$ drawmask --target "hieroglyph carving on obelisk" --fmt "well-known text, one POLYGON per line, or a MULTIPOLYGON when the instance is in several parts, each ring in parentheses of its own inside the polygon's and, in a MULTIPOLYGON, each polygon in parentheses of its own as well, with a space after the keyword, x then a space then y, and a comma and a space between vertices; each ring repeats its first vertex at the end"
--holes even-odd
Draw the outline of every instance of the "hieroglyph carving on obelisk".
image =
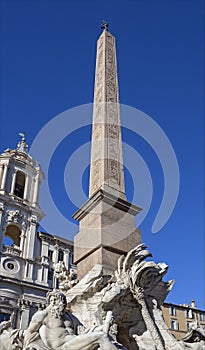
POLYGON ((86 273, 92 269, 95 264, 101 264, 103 267, 103 273, 108 276, 116 267, 119 256, 126 253, 142 241, 140 231, 135 228, 135 217, 142 209, 127 201, 125 193, 122 151, 122 143, 120 121, 120 115, 116 58, 116 49, 114 36, 110 34, 106 26, 98 40, 97 49, 93 114, 90 177, 89 199, 73 216, 79 223, 79 233, 75 235, 74 242, 74 261, 77 265, 78 271, 78 278, 82 278, 86 273))
POLYGON ((93 117, 92 142, 91 157, 90 181, 89 196, 91 197, 93 193, 107 185, 116 191, 116 195, 125 198, 124 178, 122 154, 122 144, 120 124, 120 111, 119 104, 118 81, 117 73, 116 52, 115 37, 105 28, 98 40, 97 49, 94 96, 93 117))

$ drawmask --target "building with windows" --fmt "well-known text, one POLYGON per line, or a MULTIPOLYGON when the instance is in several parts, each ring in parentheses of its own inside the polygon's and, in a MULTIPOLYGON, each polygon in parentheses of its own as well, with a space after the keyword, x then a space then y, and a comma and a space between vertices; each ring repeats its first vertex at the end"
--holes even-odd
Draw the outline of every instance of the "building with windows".
POLYGON ((57 262, 62 261, 68 271, 72 263, 73 242, 45 232, 38 232, 39 221, 43 218, 45 214, 40 207, 39 202, 40 185, 44 177, 44 175, 39 164, 34 162, 28 152, 28 148, 24 134, 22 139, 18 144, 15 150, 7 149, 0 156, 0 322, 9 319, 12 314, 13 327, 26 329, 31 316, 38 309, 44 307, 46 292, 56 286, 54 271, 54 267, 57 262))
POLYGON ((185 304, 180 304, 180 305, 168 303, 164 303, 163 306, 162 310, 165 322, 167 326, 170 330, 173 335, 178 339, 180 339, 189 331, 190 327, 191 324, 195 323, 200 327, 204 329, 205 329, 205 311, 197 309, 196 305, 194 300, 192 300, 191 305, 185 304))

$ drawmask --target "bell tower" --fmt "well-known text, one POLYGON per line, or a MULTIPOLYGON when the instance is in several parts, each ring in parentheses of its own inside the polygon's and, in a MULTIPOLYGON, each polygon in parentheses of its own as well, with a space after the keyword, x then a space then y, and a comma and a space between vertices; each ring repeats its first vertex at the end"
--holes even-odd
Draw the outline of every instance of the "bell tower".
POLYGON ((46 232, 38 231, 39 222, 45 215, 40 207, 39 200, 40 186, 43 179, 44 175, 39 164, 35 162, 28 152, 28 146, 26 142, 25 134, 20 133, 21 139, 15 149, 6 149, 0 156, 0 320, 7 320, 12 316, 12 320, 14 328, 27 329, 30 320, 34 312, 45 305, 45 298, 46 292, 55 286, 54 272, 55 264, 60 262, 64 264, 64 271, 68 271, 72 263, 71 255, 72 251, 72 242, 46 232))
POLYGON ((6 267, 7 272, 11 273, 17 270, 20 278, 28 281, 32 280, 33 268, 33 262, 35 255, 35 244, 38 222, 45 216, 39 205, 39 195, 40 185, 44 176, 39 164, 34 162, 32 158, 28 153, 28 147, 24 133, 19 135, 22 137, 15 150, 7 149, 0 155, 0 253, 4 253, 4 257, 2 263, 2 268, 6 267), (20 260, 13 259, 14 256, 19 257, 20 260), (7 252, 11 258, 5 257, 7 252), (26 265, 21 270, 21 264, 26 265))
POLYGON ((41 209, 39 203, 39 197, 40 185, 44 176, 39 164, 34 162, 28 151, 28 146, 26 142, 25 134, 20 134, 21 139, 17 145, 16 149, 6 149, 0 156, 0 314, 1 318, 6 319, 12 314, 13 325, 19 328, 26 329, 32 309, 32 305, 40 305, 44 299, 44 288, 48 286, 46 275, 48 268, 48 264, 37 260, 41 249, 41 241, 39 240, 37 231, 38 223, 45 215, 41 209))

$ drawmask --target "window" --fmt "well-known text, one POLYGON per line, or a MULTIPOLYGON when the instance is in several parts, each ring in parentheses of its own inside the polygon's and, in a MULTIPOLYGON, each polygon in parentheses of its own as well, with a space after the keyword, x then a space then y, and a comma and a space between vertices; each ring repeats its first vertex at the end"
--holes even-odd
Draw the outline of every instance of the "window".
POLYGON ((63 251, 60 249, 58 253, 58 261, 63 261, 64 255, 63 251))
POLYGON ((50 261, 52 261, 53 255, 53 251, 52 250, 48 250, 48 257, 50 261))
POLYGON ((205 320, 204 314, 200 313, 199 314, 199 319, 200 321, 204 321, 204 318, 205 320))
POLYGON ((190 329, 191 324, 194 324, 191 322, 187 322, 187 331, 191 330, 190 329))
POLYGON ((186 309, 185 312, 185 317, 188 318, 192 319, 193 318, 193 314, 192 309, 186 309))
POLYGON ((191 309, 190 309, 188 314, 189 316, 188 315, 189 318, 193 318, 193 313, 191 309))
POLYGON ((48 270, 48 280, 52 281, 53 279, 54 272, 53 269, 49 269, 51 270, 48 270))
POLYGON ((16 180, 14 190, 14 194, 19 197, 23 199, 24 194, 25 178, 25 174, 23 172, 17 171, 16 180))
POLYGON ((179 323, 175 320, 171 319, 170 322, 170 326, 172 330, 179 330, 179 323))
POLYGON ((169 314, 172 316, 176 316, 176 308, 172 306, 170 307, 169 308, 169 314))
POLYGON ((0 323, 4 321, 9 321, 10 320, 10 316, 12 315, 5 313, 0 313, 0 323))
POLYGON ((8 269, 13 270, 15 267, 16 266, 12 263, 8 263, 7 265, 8 269))

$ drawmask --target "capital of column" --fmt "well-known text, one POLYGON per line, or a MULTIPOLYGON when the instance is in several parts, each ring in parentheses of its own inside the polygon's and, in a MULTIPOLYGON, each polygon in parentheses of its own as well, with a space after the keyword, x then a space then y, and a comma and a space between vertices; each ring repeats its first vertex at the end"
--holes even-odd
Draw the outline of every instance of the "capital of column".
POLYGON ((19 308, 20 306, 22 310, 25 310, 31 307, 32 303, 32 302, 23 298, 21 298, 20 300, 19 298, 18 304, 19 308))
POLYGON ((37 223, 37 219, 36 215, 31 215, 30 219, 29 220, 31 225, 36 225, 37 223))

